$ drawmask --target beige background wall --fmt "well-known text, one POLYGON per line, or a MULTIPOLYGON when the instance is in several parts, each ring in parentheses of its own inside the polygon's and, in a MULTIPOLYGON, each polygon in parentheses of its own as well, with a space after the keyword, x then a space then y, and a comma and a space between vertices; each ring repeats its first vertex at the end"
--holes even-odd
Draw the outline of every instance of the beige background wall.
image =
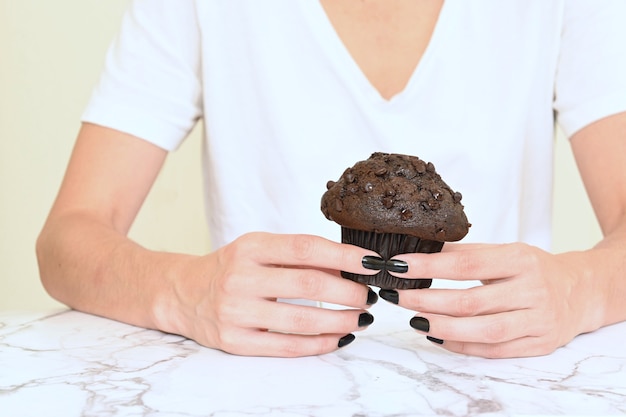
MULTIPOLYGON (((56 194, 79 126, 79 119, 101 69, 106 49, 117 28, 129 0, 0 0, 0 310, 42 308, 59 305, 49 298, 40 285, 34 251, 34 242, 56 194)), ((167 162, 164 170, 131 232, 133 236, 148 246, 156 249, 203 253, 208 249, 208 240, 202 211, 199 128, 192 136, 167 162), (177 218, 177 222, 162 219, 177 218)))
MULTIPOLYGON (((45 308, 59 305, 46 295, 39 282, 34 250, 34 243, 60 183, 79 124, 79 118, 100 71, 106 47, 115 33, 128 0, 0 0, 0 310, 45 308)), ((157 249, 204 253, 209 247, 203 216, 199 164, 200 141, 198 128, 180 150, 172 155, 131 232, 132 236, 147 246, 157 249)), ((585 248, 600 237, 598 228, 586 199, 566 142, 560 138, 558 142, 555 205, 555 251, 585 248)))

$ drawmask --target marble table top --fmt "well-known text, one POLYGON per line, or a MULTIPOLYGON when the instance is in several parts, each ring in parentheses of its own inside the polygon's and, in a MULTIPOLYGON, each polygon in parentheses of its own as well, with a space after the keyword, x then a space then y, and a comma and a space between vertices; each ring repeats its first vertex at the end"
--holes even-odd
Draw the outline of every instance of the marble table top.
POLYGON ((241 357, 202 347, 179 336, 139 328, 74 311, 22 312, 0 312, 0 416, 12 417, 27 416, 177 416, 401 416, 418 415, 473 416, 626 415, 626 323, 608 327, 579 337, 567 346, 548 356, 524 359, 490 360, 449 353, 412 331, 406 324, 412 313, 397 308, 397 318, 375 323, 365 331, 357 333, 357 340, 334 354, 296 359, 241 357))

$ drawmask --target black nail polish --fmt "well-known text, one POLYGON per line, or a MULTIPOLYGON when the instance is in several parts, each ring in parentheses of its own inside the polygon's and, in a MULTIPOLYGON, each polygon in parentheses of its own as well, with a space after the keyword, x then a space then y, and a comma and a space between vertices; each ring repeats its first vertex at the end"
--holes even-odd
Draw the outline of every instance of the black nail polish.
POLYGON ((367 269, 374 270, 381 270, 385 269, 386 265, 385 261, 382 258, 374 256, 364 256, 362 259, 362 266, 367 269))
POLYGON ((363 327, 371 325, 374 321, 374 316, 371 314, 366 312, 359 315, 358 325, 359 327, 363 327))
POLYGON ((396 290, 382 289, 379 292, 379 294, 380 298, 397 305, 399 302, 399 295, 397 291, 396 290))
POLYGON ((367 303, 367 305, 371 305, 375 304, 378 300, 378 296, 370 287, 368 290, 367 303))
POLYGON ((410 326, 415 329, 422 332, 428 333, 430 329, 430 325, 429 321, 425 318, 421 317, 413 317, 410 321, 410 326))
POLYGON ((349 334, 339 339, 338 346, 340 348, 341 348, 351 343, 355 340, 355 336, 353 334, 349 334))
POLYGON ((390 260, 386 262, 386 267, 387 271, 391 272, 400 273, 404 273, 408 272, 408 263, 404 261, 393 259, 390 260))
POLYGON ((430 341, 436 344, 442 345, 444 342, 443 340, 439 339, 429 336, 425 337, 430 341))

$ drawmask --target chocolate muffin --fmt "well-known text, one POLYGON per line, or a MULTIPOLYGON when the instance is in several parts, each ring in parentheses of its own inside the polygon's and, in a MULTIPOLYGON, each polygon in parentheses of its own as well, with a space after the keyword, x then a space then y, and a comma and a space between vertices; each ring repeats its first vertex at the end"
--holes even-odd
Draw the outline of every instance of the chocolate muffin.
POLYGON ((346 169, 338 181, 329 181, 321 202, 321 209, 326 218, 340 224, 342 232, 342 242, 357 245, 377 252, 383 260, 379 262, 381 271, 374 275, 364 275, 342 272, 344 278, 386 289, 405 289, 426 288, 431 285, 432 278, 414 279, 405 279, 392 276, 387 270, 394 256, 404 253, 432 253, 441 251, 445 241, 458 241, 466 235, 470 226, 461 204, 462 194, 454 191, 443 181, 432 163, 424 161, 414 156, 376 152, 364 161, 357 162, 353 167, 346 169))

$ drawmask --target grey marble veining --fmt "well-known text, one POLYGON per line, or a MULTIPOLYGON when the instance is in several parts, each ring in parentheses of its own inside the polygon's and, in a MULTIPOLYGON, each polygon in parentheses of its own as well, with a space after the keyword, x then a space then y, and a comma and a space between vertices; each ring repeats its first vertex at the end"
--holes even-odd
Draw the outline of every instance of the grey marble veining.
POLYGON ((626 324, 615 325, 580 337, 551 355, 538 358, 491 360, 452 354, 427 341, 406 326, 408 312, 397 310, 359 334, 356 341, 338 352, 324 356, 292 359, 238 357, 202 347, 181 337, 138 328, 113 321, 72 311, 32 313, 0 313, 0 417, 37 416, 172 416, 177 417, 200 416, 411 416, 416 415, 465 416, 626 415, 626 324))

